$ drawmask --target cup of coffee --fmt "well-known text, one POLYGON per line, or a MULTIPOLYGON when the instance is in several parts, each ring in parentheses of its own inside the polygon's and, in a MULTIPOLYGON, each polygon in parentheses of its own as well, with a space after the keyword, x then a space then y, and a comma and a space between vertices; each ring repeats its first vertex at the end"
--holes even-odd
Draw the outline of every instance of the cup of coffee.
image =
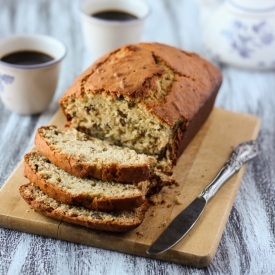
POLYGON ((83 33, 86 46, 94 59, 96 59, 108 52, 125 44, 140 42, 141 37, 145 20, 149 14, 150 10, 148 6, 143 2, 139 0, 87 0, 81 4, 81 16, 83 33))
POLYGON ((58 82, 61 62, 66 54, 66 49, 63 43, 52 37, 43 35, 29 34, 24 34, 20 35, 13 35, 0 39, 0 97, 5 106, 9 109, 19 114, 26 115, 38 114, 45 110, 50 103, 54 95, 58 82))

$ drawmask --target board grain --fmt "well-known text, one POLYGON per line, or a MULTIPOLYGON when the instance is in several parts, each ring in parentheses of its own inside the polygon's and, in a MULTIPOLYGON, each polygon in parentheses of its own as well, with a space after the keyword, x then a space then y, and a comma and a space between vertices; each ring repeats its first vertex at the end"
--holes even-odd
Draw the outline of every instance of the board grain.
MULTIPOLYGON (((186 149, 174 169, 174 174, 179 185, 163 189, 159 195, 162 203, 152 206, 147 213, 144 221, 137 229, 123 234, 97 231, 47 218, 31 210, 25 201, 20 197, 18 189, 20 185, 29 182, 23 176, 23 168, 22 161, 0 190, 0 227, 12 229, 35 234, 117 251, 197 267, 205 267, 209 265, 214 257, 243 176, 245 166, 226 183, 209 203, 201 217, 187 236, 170 250, 158 255, 150 256, 146 254, 146 250, 150 245, 178 213, 184 209, 203 189, 215 176, 230 155, 231 151, 238 143, 248 140, 257 138, 260 126, 260 120, 255 116, 231 112, 219 108, 215 108, 208 119, 199 132, 186 149)), ((65 120, 62 114, 59 110, 50 123, 59 127, 63 127, 65 120)))

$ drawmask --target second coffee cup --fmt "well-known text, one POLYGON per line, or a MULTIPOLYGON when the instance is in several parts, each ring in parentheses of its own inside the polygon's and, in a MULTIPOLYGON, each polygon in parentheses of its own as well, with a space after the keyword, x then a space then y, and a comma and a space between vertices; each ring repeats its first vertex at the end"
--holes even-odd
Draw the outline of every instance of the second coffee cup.
POLYGON ((137 0, 87 0, 81 4, 81 14, 83 33, 86 46, 88 50, 91 54, 93 59, 96 59, 108 52, 125 44, 140 42, 143 30, 144 22, 150 11, 149 7, 144 2, 137 0))

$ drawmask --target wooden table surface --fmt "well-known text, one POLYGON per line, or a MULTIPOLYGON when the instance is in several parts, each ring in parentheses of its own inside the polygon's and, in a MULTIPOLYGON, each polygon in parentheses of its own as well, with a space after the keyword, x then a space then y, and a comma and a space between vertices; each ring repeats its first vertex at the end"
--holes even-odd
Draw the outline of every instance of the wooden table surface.
MULTIPOLYGON (((139 274, 275 274, 275 128, 275 71, 262 72, 243 70, 220 64, 224 79, 215 106, 238 112, 252 114, 261 118, 261 129, 258 140, 260 151, 259 156, 248 165, 214 260, 208 268, 198 269, 91 247, 0 228, 0 274, 139 274)), ((47 124, 58 108, 58 100, 77 75, 81 72, 93 61, 84 46, 79 17, 79 6, 81 1, 55 0, 0 0, 0 38, 11 34, 22 33, 39 33, 54 36, 65 43, 68 51, 67 56, 63 63, 59 84, 54 99, 46 111, 36 116, 21 116, 11 112, 0 103, 0 187, 4 184, 33 143, 34 134, 38 126, 47 124)), ((201 30, 199 22, 199 10, 194 1, 186 0, 143 0, 151 6, 152 11, 146 23, 142 41, 155 41, 176 46, 186 50, 196 52, 208 58, 201 44, 201 30)))

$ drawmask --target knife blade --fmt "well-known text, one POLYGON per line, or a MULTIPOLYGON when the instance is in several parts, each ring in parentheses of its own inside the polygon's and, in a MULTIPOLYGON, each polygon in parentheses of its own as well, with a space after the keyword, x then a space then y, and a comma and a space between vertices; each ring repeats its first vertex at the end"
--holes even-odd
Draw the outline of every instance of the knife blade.
POLYGON ((224 183, 235 173, 241 168, 243 164, 255 157, 258 153, 258 147, 256 141, 252 140, 240 144, 235 147, 229 159, 221 169, 217 175, 213 180, 198 196, 194 201, 181 212, 176 217, 168 226, 152 245, 146 250, 147 254, 153 255, 162 253, 166 251, 172 247, 176 244, 190 231, 201 215, 206 206, 208 201, 213 197, 224 183))

